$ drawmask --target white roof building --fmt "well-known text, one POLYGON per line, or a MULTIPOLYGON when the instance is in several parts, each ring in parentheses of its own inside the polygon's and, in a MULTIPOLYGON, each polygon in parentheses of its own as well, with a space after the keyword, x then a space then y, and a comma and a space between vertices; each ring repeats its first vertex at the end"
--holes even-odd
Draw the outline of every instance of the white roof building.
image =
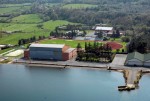
POLYGON ((112 31, 113 29, 113 27, 102 27, 98 26, 94 29, 97 30, 98 30, 101 31, 99 30, 104 31, 112 31))
POLYGON ((49 48, 62 48, 66 45, 64 44, 31 44, 30 47, 36 47, 49 48))

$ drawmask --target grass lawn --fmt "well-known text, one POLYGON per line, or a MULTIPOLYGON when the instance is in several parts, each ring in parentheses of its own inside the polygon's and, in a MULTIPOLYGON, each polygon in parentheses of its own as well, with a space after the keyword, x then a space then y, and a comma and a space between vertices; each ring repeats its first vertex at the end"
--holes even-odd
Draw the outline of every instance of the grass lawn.
POLYGON ((3 27, 2 30, 5 31, 21 31, 28 32, 36 30, 40 30, 36 27, 38 25, 36 24, 14 24, 10 23, 7 27, 3 27))
POLYGON ((70 22, 63 20, 59 20, 53 21, 51 20, 43 23, 43 27, 44 29, 48 29, 52 31, 53 30, 54 30, 56 26, 58 26, 70 24, 77 24, 75 23, 70 22))
POLYGON ((9 7, 7 8, 0 8, 0 14, 11 13, 16 10, 20 8, 21 7, 9 7))
POLYGON ((6 48, 8 49, 0 50, 0 54, 1 54, 10 50, 12 50, 12 48, 6 48))
POLYGON ((22 31, 25 33, 15 33, 8 35, 6 35, 1 38, 0 39, 0 44, 15 44, 13 45, 17 44, 19 39, 24 38, 29 38, 34 36, 39 37, 40 35, 49 36, 50 31, 54 30, 56 26, 68 24, 73 24, 73 23, 63 20, 58 20, 54 21, 50 21, 43 23, 43 29, 39 29, 37 26, 37 24, 18 24, 8 23, 6 24, 0 23, 0 30, 7 31, 22 31))
POLYGON ((30 3, 23 3, 21 4, 3 4, 4 6, 8 7, 12 7, 25 6, 30 6, 32 4, 30 3))
POLYGON ((26 6, 18 7, 20 6, 16 6, 12 7, 0 8, 0 14, 7 14, 18 13, 22 11, 30 8, 30 6, 26 6))
MULTIPOLYGON (((58 39, 54 40, 56 39, 53 40, 49 39, 48 40, 44 40, 39 43, 44 44, 65 44, 71 46, 72 48, 76 48, 78 43, 80 43, 83 49, 85 45, 85 41, 71 40, 58 39)), ((95 42, 90 42, 92 44, 95 42)), ((87 43, 88 43, 88 42, 87 41, 87 43)))
POLYGON ((63 8, 74 9, 79 9, 88 8, 97 7, 97 5, 87 4, 67 4, 63 6, 63 8))
POLYGON ((12 22, 15 23, 38 23, 42 22, 42 18, 41 20, 37 14, 28 14, 26 15, 21 15, 12 19, 12 22))
POLYGON ((18 44, 18 40, 22 38, 29 38, 35 36, 38 38, 38 37, 42 35, 47 36, 49 35, 49 32, 45 32, 41 31, 43 32, 39 31, 41 32, 37 32, 33 33, 35 32, 31 33, 17 33, 5 36, 1 38, 0 39, 0 44, 11 44, 15 45, 18 44))

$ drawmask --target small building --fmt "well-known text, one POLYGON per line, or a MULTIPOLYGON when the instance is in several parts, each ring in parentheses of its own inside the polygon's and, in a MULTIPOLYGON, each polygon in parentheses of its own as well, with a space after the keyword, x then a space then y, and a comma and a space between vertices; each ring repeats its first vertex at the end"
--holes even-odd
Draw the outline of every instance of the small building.
POLYGON ((103 27, 97 26, 95 29, 95 33, 99 33, 102 32, 103 34, 103 36, 112 36, 113 32, 113 27, 103 27))
POLYGON ((65 61, 70 59, 76 56, 76 49, 74 48, 70 48, 69 46, 62 44, 31 44, 29 48, 29 50, 25 51, 24 52, 24 58, 28 59, 31 58, 29 59, 44 60, 62 60, 60 61, 64 60, 65 61))
POLYGON ((132 52, 134 53, 129 53, 126 59, 125 64, 125 65, 132 66, 141 66, 150 67, 150 53, 148 54, 142 54, 138 52, 132 52))
POLYGON ((0 45, 0 50, 5 49, 7 46, 8 45, 0 45))
POLYGON ((150 67, 150 52, 149 54, 145 54, 144 59, 144 66, 146 67, 150 67))
POLYGON ((24 57, 25 59, 29 59, 29 54, 30 56, 29 51, 29 49, 25 49, 27 50, 24 50, 24 57))
POLYGON ((63 59, 64 61, 69 60, 76 56, 77 54, 77 50, 74 48, 70 48, 64 52, 63 55, 63 59))

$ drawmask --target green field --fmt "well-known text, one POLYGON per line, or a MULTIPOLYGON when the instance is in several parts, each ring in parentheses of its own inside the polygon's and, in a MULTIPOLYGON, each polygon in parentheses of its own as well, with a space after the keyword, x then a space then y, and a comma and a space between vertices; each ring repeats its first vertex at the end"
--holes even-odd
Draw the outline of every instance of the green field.
MULTIPOLYGON (((80 43, 83 49, 85 45, 85 41, 72 40, 58 39, 54 40, 48 39, 49 40, 44 40, 39 43, 46 44, 65 44, 71 46, 72 48, 76 48, 77 44, 80 43)), ((95 42, 90 42, 92 44, 95 42)))
POLYGON ((0 14, 4 14, 11 13, 14 11, 18 10, 20 7, 10 7, 6 8, 0 8, 0 14))
POLYGON ((26 15, 21 15, 12 19, 12 22, 15 23, 38 23, 42 22, 42 18, 41 20, 37 14, 28 14, 26 15))
POLYGON ((21 24, 5 23, 0 23, 0 30, 5 31, 22 31, 22 33, 14 33, 9 35, 5 35, 1 38, 0 39, 0 44, 15 44, 13 45, 17 44, 19 39, 24 38, 29 38, 33 36, 36 36, 37 37, 41 35, 48 36, 49 36, 50 31, 52 31, 56 28, 55 27, 62 25, 69 24, 73 24, 73 23, 63 20, 57 20, 55 21, 50 21, 43 23, 43 29, 38 28, 37 25, 38 24, 21 24))
POLYGON ((66 4, 68 5, 64 5, 63 8, 74 9, 79 9, 88 8, 97 7, 97 5, 87 4, 66 4))
POLYGON ((36 24, 10 24, 9 26, 5 27, 3 27, 3 31, 19 31, 28 32, 36 30, 38 30, 38 27, 37 29, 36 24))
POLYGON ((12 7, 0 8, 0 14, 7 14, 18 13, 22 11, 30 8, 30 6, 21 6, 23 7, 17 6, 12 7))
POLYGON ((74 23, 63 20, 58 20, 54 21, 50 20, 52 21, 48 21, 44 23, 43 22, 43 27, 46 29, 54 30, 56 26, 58 26, 70 24, 76 24, 74 23))
POLYGON ((30 6, 32 4, 30 3, 23 3, 21 4, 3 4, 3 6, 9 7, 13 7, 26 6, 30 6))

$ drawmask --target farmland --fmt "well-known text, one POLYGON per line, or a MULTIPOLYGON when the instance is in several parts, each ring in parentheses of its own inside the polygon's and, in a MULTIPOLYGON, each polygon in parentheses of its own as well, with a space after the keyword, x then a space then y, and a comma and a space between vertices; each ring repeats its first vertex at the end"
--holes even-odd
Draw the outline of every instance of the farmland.
POLYGON ((11 14, 13 12, 14 13, 18 13, 24 10, 26 10, 30 8, 30 6, 20 6, 22 7, 18 6, 12 6, 14 7, 10 7, 0 8, 0 14, 11 14))
POLYGON ((28 14, 26 15, 21 15, 12 19, 12 23, 38 23, 42 22, 42 18, 41 20, 37 14, 28 14))
MULTIPOLYGON (((9 34, 2 34, 0 38, 0 44, 11 44, 15 45, 18 44, 18 40, 22 38, 29 38, 34 36, 39 37, 40 35, 49 36, 50 31, 53 31, 57 25, 58 26, 68 24, 73 24, 73 23, 63 20, 56 20, 54 21, 50 20, 45 22, 40 18, 38 14, 27 14, 21 15, 19 13, 30 8, 31 6, 31 4, 30 3, 27 3, 23 4, 6 4, 0 5, 0 7, 3 7, 0 10, 0 14, 18 14, 20 15, 15 16, 11 18, 7 17, 0 17, 0 20, 10 19, 9 20, 7 23, 0 23, 0 31, 11 32, 13 33, 9 34), (39 28, 38 26, 40 23, 41 27, 39 28)), ((51 6, 58 5, 57 3, 52 4, 48 3, 47 3, 47 5, 53 7, 51 6)))
MULTIPOLYGON (((17 44, 19 39, 24 38, 29 38, 35 36, 37 37, 41 35, 48 36, 49 36, 50 31, 53 31, 55 28, 56 27, 60 25, 70 24, 74 24, 73 23, 63 20, 57 20, 55 21, 48 21, 41 24, 43 24, 43 28, 42 29, 37 27, 38 24, 34 23, 36 24, 28 24, 24 23, 20 24, 14 23, 15 24, 11 23, 4 23, 6 24, 0 23, 0 29, 3 31, 22 31, 19 33, 15 33, 7 35, 8 34, 4 35, 2 36, 4 37, 0 38, 0 44, 15 44, 13 45, 17 44)), ((40 22, 41 20, 39 19, 40 22)), ((36 20, 37 21, 38 23, 38 20, 36 20)), ((26 21, 28 21, 27 19, 26 21)))
MULTIPOLYGON (((37 4, 37 7, 34 8, 35 12, 30 9, 28 13, 28 10, 29 8, 33 7, 33 5, 29 3, 30 4, 8 4, 2 5, 5 7, 0 9, 0 14, 11 14, 11 16, 9 17, 0 17, 0 19, 9 19, 8 22, 2 23, 0 23, 0 31, 5 32, 7 32, 3 34, 2 34, 0 38, 0 44, 11 44, 15 45, 18 44, 18 40, 22 39, 23 38, 30 38, 34 36, 37 38, 40 36, 49 36, 50 32, 56 30, 54 29, 58 26, 70 24, 75 24, 82 23, 82 21, 86 18, 82 18, 82 20, 74 21, 75 17, 76 18, 80 19, 82 17, 75 16, 79 14, 78 13, 74 15, 68 20, 69 18, 67 17, 71 14, 66 12, 65 18, 62 17, 64 16, 59 17, 61 15, 58 15, 56 11, 62 12, 57 9, 58 10, 48 10, 54 6, 60 6, 60 8, 69 8, 68 10, 66 9, 64 10, 68 11, 70 9, 81 9, 97 7, 99 5, 89 4, 71 4, 47 3, 43 6, 41 4, 40 8, 37 4), (47 14, 47 17, 45 13, 35 13, 39 11, 36 8, 45 10, 47 14), (54 17, 49 15, 52 13, 56 14, 57 19, 56 20, 52 19, 54 17), (26 13, 19 13, 26 9, 27 11, 26 13), (45 18, 48 17, 48 20, 44 20, 43 18, 45 18), (72 23, 74 22, 79 22, 77 23, 72 23), (8 32, 10 32, 10 33, 6 33, 8 32), (59 20, 62 19, 64 20, 59 20), (40 15, 42 14, 42 16, 40 15), (51 12, 48 12, 49 11, 51 12)), ((83 48, 85 42, 83 41, 59 40, 45 40, 40 43, 51 43, 66 44, 71 46, 72 47, 76 47, 76 45, 80 42, 83 48)), ((1 4, 0 6, 2 6, 1 4)), ((60 12, 59 14, 61 14, 60 12)), ((89 31, 91 31, 90 29, 89 31)), ((116 41, 118 41, 117 39, 116 41)), ((92 41, 91 43, 93 43, 92 41)), ((87 21, 88 23, 88 20, 87 21)))
POLYGON ((53 21, 51 20, 43 23, 43 27, 46 29, 54 30, 56 26, 58 26, 70 24, 76 24, 74 23, 63 20, 57 20, 53 21))
POLYGON ((85 4, 67 4, 62 7, 64 8, 75 9, 79 9, 88 8, 97 7, 97 5, 85 4))

